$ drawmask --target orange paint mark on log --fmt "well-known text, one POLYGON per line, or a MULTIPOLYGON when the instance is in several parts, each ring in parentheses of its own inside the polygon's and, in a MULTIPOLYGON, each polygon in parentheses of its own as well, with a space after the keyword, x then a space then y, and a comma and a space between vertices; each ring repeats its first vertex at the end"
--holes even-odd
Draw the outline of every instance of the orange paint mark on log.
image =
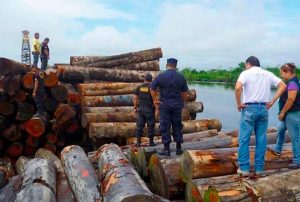
POLYGON ((236 196, 242 193, 242 191, 236 190, 228 190, 224 191, 218 192, 218 195, 222 197, 225 196, 236 196))
POLYGON ((86 169, 82 171, 82 177, 88 177, 89 175, 89 171, 86 169))
POLYGON ((119 159, 118 162, 122 164, 128 164, 130 162, 126 159, 119 159))

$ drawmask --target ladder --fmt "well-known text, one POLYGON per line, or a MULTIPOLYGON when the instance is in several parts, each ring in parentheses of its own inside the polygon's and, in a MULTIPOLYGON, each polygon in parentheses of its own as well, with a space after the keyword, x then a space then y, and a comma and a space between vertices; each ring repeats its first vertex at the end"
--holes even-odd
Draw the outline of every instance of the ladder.
POLYGON ((21 58, 21 62, 27 65, 31 65, 31 54, 29 38, 29 31, 25 30, 23 31, 22 32, 23 38, 22 43, 21 58))

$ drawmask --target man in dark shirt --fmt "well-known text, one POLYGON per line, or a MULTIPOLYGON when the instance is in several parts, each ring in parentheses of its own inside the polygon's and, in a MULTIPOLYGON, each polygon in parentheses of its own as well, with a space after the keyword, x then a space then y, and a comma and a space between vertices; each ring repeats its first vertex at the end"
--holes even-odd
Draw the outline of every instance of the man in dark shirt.
POLYGON ((36 67, 34 78, 34 89, 32 95, 36 103, 37 109, 38 110, 34 117, 44 117, 44 113, 43 102, 42 100, 44 92, 45 84, 45 77, 46 75, 44 71, 38 70, 36 67))
POLYGON ((182 133, 181 131, 183 126, 181 120, 181 115, 185 100, 186 100, 188 88, 185 78, 180 74, 176 70, 177 60, 173 58, 167 59, 167 70, 159 75, 151 84, 151 92, 155 106, 155 108, 159 106, 160 118, 160 131, 162 135, 162 141, 164 145, 164 151, 160 154, 168 156, 170 155, 170 149, 169 145, 171 142, 170 129, 172 124, 172 133, 174 140, 177 144, 176 145, 176 154, 178 155, 182 154, 181 145, 183 141, 182 133), (158 100, 157 91, 158 87, 160 92, 160 100, 158 100))
POLYGON ((40 55, 42 65, 41 66, 42 71, 45 71, 47 69, 48 61, 50 57, 48 44, 49 42, 49 38, 45 38, 42 44, 41 49, 41 57, 40 55))
POLYGON ((149 141, 149 145, 151 146, 155 146, 155 144, 153 140, 155 132, 155 109, 152 97, 150 91, 150 84, 152 81, 152 75, 148 73, 146 73, 144 78, 144 82, 142 85, 138 86, 136 90, 135 91, 134 102, 134 106, 135 114, 137 114, 137 128, 136 132, 137 142, 137 146, 141 146, 141 139, 146 122, 147 124, 148 133, 149 141))

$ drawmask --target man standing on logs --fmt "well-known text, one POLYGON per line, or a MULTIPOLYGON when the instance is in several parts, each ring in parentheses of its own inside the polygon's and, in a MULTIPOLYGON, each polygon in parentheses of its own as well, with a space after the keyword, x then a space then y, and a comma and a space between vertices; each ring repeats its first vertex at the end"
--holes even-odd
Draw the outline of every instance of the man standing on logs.
POLYGON ((169 145, 171 142, 170 129, 172 124, 173 137, 176 144, 176 154, 179 155, 183 153, 181 149, 181 145, 183 141, 182 127, 183 127, 181 120, 181 115, 184 103, 187 97, 188 86, 184 77, 176 71, 177 64, 177 60, 173 58, 167 59, 166 72, 162 73, 152 82, 151 87, 151 92, 154 102, 156 108, 160 107, 159 108, 160 116, 160 130, 162 137, 162 141, 164 145, 164 150, 159 154, 163 155, 170 156, 170 149, 169 145), (157 92, 157 88, 159 88, 160 94, 160 100, 158 99, 157 92))
POLYGON ((37 108, 38 112, 34 115, 34 117, 38 117, 45 118, 44 115, 43 101, 42 100, 44 92, 45 84, 45 79, 46 73, 43 71, 36 69, 36 72, 34 76, 34 87, 32 95, 33 99, 34 98, 37 108))
POLYGON ((269 103, 270 90, 272 86, 277 86, 278 88, 271 102, 275 102, 285 90, 286 86, 284 82, 273 74, 261 68, 259 60, 255 56, 251 56, 246 60, 245 69, 240 75, 237 81, 235 89, 235 94, 238 111, 241 112, 239 139, 239 145, 238 156, 239 168, 236 172, 242 176, 249 176, 250 165, 249 154, 249 143, 252 132, 254 131, 256 139, 255 158, 254 166, 256 174, 260 173, 264 170, 264 166, 266 147, 267 144, 266 137, 268 121, 268 110, 271 106, 269 103), (243 93, 243 103, 241 100, 242 91, 243 93))
POLYGON ((146 122, 147 124, 148 133, 149 141, 149 145, 151 146, 155 146, 155 144, 153 140, 154 139, 155 131, 155 108, 152 97, 150 91, 150 85, 152 81, 152 76, 150 73, 146 73, 144 77, 144 84, 138 86, 134 93, 134 106, 135 114, 137 114, 137 129, 136 133, 137 141, 137 146, 141 146, 141 138, 143 135, 143 130, 145 126, 146 122))
POLYGON ((39 33, 35 33, 34 36, 32 48, 33 62, 33 66, 37 66, 36 67, 38 66, 38 62, 41 50, 41 44, 39 40, 39 33))
POLYGON ((50 57, 49 49, 48 45, 49 41, 49 38, 45 38, 43 44, 42 42, 41 53, 41 57, 40 55, 42 65, 41 66, 42 71, 45 71, 46 70, 48 65, 48 61, 50 57))

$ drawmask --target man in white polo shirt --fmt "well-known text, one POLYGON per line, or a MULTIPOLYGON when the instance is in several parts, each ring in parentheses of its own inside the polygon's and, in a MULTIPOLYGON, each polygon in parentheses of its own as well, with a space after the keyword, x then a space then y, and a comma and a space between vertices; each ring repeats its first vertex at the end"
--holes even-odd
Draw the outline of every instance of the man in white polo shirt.
POLYGON ((238 159, 239 165, 238 174, 248 177, 250 168, 249 151, 249 143, 252 132, 254 131, 256 139, 255 159, 254 166, 256 174, 258 174, 264 170, 265 153, 267 144, 266 135, 268 123, 268 115, 270 91, 271 87, 273 86, 277 87, 277 90, 272 101, 276 101, 285 90, 286 86, 284 82, 272 73, 261 68, 258 58, 251 56, 246 60, 245 69, 240 75, 236 83, 235 94, 238 111, 241 111, 241 116, 239 134, 239 142, 238 159), (241 96, 243 92, 243 101, 241 101, 241 96))

